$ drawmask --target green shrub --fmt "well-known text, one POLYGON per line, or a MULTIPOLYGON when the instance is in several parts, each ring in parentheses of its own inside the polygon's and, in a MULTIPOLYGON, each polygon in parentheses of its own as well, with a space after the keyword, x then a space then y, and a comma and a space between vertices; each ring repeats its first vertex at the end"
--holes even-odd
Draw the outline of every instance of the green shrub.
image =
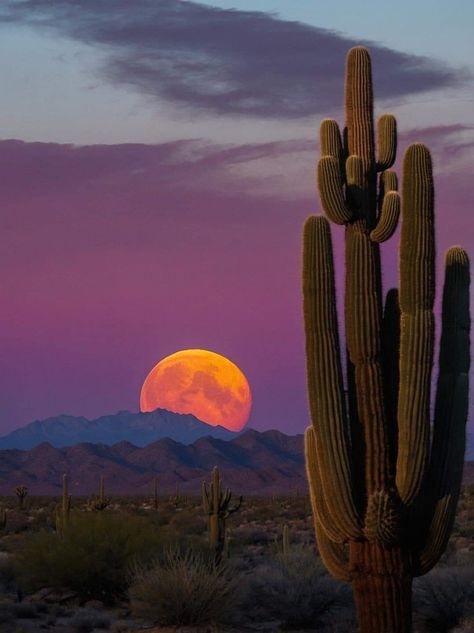
POLYGON ((96 598, 109 603, 125 594, 127 587, 128 570, 132 561, 148 559, 159 551, 160 541, 159 535, 146 519, 121 514, 105 513, 79 513, 71 515, 71 521, 62 535, 50 532, 42 532, 26 536, 15 558, 18 573, 27 588, 32 589, 49 586, 74 590, 83 598, 96 598))
POLYGON ((189 549, 184 553, 177 550, 169 550, 161 560, 157 559, 151 567, 136 566, 133 576, 133 580, 129 590, 132 612, 136 615, 161 625, 203 625, 211 623, 219 623, 228 619, 236 605, 238 600, 238 584, 239 576, 227 565, 215 565, 212 560, 201 553, 189 549))

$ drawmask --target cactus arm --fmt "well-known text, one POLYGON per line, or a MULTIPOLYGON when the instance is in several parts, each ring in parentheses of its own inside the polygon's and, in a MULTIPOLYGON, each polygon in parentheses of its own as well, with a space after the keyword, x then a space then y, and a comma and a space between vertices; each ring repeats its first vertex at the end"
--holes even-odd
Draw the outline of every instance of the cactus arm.
POLYGON ((385 194, 381 211, 376 227, 371 231, 370 236, 371 240, 378 243, 384 242, 390 238, 396 230, 400 213, 400 197, 398 193, 394 191, 390 191, 385 194))
POLYGON ((206 482, 202 481, 202 498, 203 508, 205 513, 209 513, 210 511, 210 500, 208 488, 206 482))
POLYGON ((399 356, 400 334, 400 312, 398 294, 398 289, 393 288, 388 291, 386 297, 382 325, 382 353, 385 407, 388 423, 388 436, 390 452, 390 461, 393 466, 396 462, 398 438, 397 433, 397 413, 399 382, 399 356))
POLYGON ((330 219, 337 224, 343 224, 351 220, 352 214, 345 200, 343 185, 345 180, 344 163, 344 154, 339 127, 336 121, 332 119, 326 119, 321 122, 320 133, 321 159, 318 164, 317 173, 317 182, 323 208, 330 219))
POLYGON ((317 458, 315 429, 311 426, 305 430, 305 458, 315 533, 318 550, 325 566, 332 575, 342 581, 350 581, 350 576, 348 570, 348 554, 340 534, 336 532, 331 518, 330 518, 324 498, 317 458))
POLYGON ((370 164, 374 162, 373 100, 373 90, 372 83, 371 62, 368 50, 364 47, 355 47, 350 50, 347 58, 345 91, 346 111, 347 143, 348 155, 357 154, 364 160, 364 169, 368 169, 370 164))
POLYGON ((469 276, 469 260, 465 251, 459 247, 451 247, 446 256, 446 268, 443 294, 442 317, 442 330, 440 348, 440 364, 436 396, 431 457, 425 493, 420 502, 426 514, 427 507, 433 510, 433 515, 424 544, 419 551, 420 572, 425 573, 434 566, 446 547, 454 520, 456 507, 462 480, 465 446, 465 429, 468 412, 470 353, 469 276))
POLYGON ((324 448, 320 452, 322 483, 329 511, 337 528, 348 536, 357 537, 361 532, 359 519, 353 498, 349 454, 349 442, 340 358, 335 296, 333 261, 329 224, 325 218, 313 216, 305 222, 303 257, 303 302, 306 336, 307 375, 310 410, 318 443, 324 448))
POLYGON ((379 186, 380 194, 379 199, 381 208, 383 201, 385 194, 391 191, 398 191, 398 180, 397 175, 394 171, 390 170, 386 170, 380 174, 379 179, 379 186))
POLYGON ((344 197, 343 182, 339 162, 334 156, 324 156, 318 161, 317 176, 317 183, 322 206, 329 219, 337 224, 343 224, 348 222, 352 218, 352 213, 347 205, 344 197))
POLYGON ((343 166, 344 154, 339 126, 334 119, 324 119, 321 124, 320 129, 320 146, 321 156, 331 156, 337 159, 339 163, 342 172, 343 166))
POLYGON ((401 498, 406 505, 412 504, 420 489, 429 459, 430 407, 430 385, 434 338, 433 302, 434 298, 434 229, 433 206, 434 200, 431 159, 428 149, 420 143, 409 146, 404 157, 403 202, 400 250, 400 291, 401 325, 400 348, 400 384, 398 404, 398 450, 396 484, 401 498))
POLYGON ((355 219, 360 213, 363 200, 363 192, 365 179, 364 176, 364 168, 362 159, 356 155, 352 155, 347 158, 345 166, 347 184, 346 189, 346 197, 348 205, 351 209, 352 219, 355 219))
POLYGON ((318 464, 318 455, 316 443, 316 437, 313 426, 310 426, 305 430, 304 439, 305 463, 308 482, 309 484, 312 508, 315 518, 329 539, 334 542, 343 543, 346 539, 345 533, 337 528, 329 513, 324 497, 324 493, 321 481, 321 473, 318 464))
POLYGON ((351 579, 349 568, 347 549, 343 544, 331 541, 316 520, 315 522, 315 532, 319 553, 324 564, 330 573, 337 579, 348 583, 351 579))
POLYGON ((377 126, 377 171, 383 171, 390 168, 394 163, 396 158, 397 142, 397 128, 395 116, 388 114, 384 114, 378 119, 377 126))

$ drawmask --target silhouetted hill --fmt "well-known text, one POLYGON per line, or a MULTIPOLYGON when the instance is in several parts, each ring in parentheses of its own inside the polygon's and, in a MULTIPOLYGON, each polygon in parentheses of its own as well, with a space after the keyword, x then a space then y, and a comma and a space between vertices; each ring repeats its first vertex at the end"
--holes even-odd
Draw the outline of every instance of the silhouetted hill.
MULTIPOLYGON (((100 475, 104 475, 108 494, 151 494, 154 477, 158 475, 160 492, 168 494, 174 492, 177 481, 183 493, 200 494, 202 480, 209 478, 212 467, 218 465, 225 483, 231 487, 235 494, 262 494, 306 492, 307 486, 305 473, 302 435, 289 436, 277 431, 260 432, 249 430, 229 441, 208 437, 201 437, 189 446, 168 438, 163 438, 144 447, 139 447, 123 441, 112 446, 84 442, 71 447, 56 448, 45 442, 27 451, 13 449, 0 451, 0 494, 12 494, 15 486, 21 484, 28 486, 29 494, 56 495, 60 493, 63 473, 69 473, 71 492, 75 495, 89 495, 97 490, 100 475)), ((464 478, 465 483, 474 483, 474 462, 466 462, 464 478)))
POLYGON ((183 492, 199 494, 203 480, 208 479, 213 466, 218 464, 225 482, 238 494, 265 494, 301 491, 306 490, 302 435, 287 436, 277 431, 261 432, 250 430, 228 441, 208 436, 200 438, 188 446, 169 438, 163 438, 142 447, 123 441, 111 446, 83 442, 71 447, 56 447, 44 442, 29 450, 8 449, 0 451, 0 494, 12 494, 14 487, 20 484, 28 486, 29 494, 59 494, 63 473, 69 473, 71 493, 78 495, 87 495, 97 490, 100 474, 105 477, 107 491, 112 494, 150 494, 154 477, 158 476, 160 490, 164 493, 173 492, 178 481, 183 492))
POLYGON ((163 437, 168 437, 184 444, 190 444, 200 437, 208 435, 228 440, 237 435, 219 426, 212 427, 190 414, 177 414, 161 408, 149 413, 135 413, 124 411, 90 420, 83 417, 61 415, 39 421, 35 421, 0 438, 0 449, 14 448, 21 449, 29 449, 46 442, 55 447, 73 446, 82 442, 97 443, 112 445, 121 442, 129 442, 137 446, 145 446, 163 437))

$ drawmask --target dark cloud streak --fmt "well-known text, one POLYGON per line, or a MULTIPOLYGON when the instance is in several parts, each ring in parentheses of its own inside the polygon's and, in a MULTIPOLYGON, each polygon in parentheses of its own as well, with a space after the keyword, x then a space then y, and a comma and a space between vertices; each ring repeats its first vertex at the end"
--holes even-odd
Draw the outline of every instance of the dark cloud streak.
MULTIPOLYGON (((341 73, 348 48, 362 43, 333 32, 296 22, 285 21, 266 13, 221 9, 181 0, 117 0, 112 4, 107 0, 7 0, 0 11, 0 20, 50 28, 84 43, 103 47, 108 54, 108 61, 103 71, 104 77, 114 83, 128 85, 143 93, 195 109, 222 114, 274 117, 299 117, 324 112, 341 104, 342 96, 341 73)), ((394 51, 375 44, 369 44, 373 55, 378 98, 401 96, 456 84, 460 79, 460 73, 431 60, 394 51)))

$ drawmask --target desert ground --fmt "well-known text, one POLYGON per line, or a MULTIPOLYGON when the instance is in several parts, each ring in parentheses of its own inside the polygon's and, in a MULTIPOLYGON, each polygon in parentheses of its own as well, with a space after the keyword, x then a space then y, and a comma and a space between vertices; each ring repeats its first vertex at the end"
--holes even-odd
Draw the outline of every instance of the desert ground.
MULTIPOLYGON (((62 525, 61 498, 25 496, 21 504, 17 496, 1 497, 0 506, 7 511, 0 537, 0 629, 1 633, 75 632, 190 631, 268 632, 290 630, 348 633, 357 630, 350 587, 332 579, 324 569, 314 545, 313 522, 309 498, 302 493, 291 496, 245 497, 239 510, 229 516, 226 525, 226 539, 221 562, 216 564, 208 540, 208 521, 201 498, 182 495, 160 495, 156 500, 142 497, 109 497, 102 506, 94 499, 72 498, 67 525, 62 525)), ((414 583, 415 632, 474 631, 474 485, 464 487, 453 532, 447 551, 434 571, 414 583)))

